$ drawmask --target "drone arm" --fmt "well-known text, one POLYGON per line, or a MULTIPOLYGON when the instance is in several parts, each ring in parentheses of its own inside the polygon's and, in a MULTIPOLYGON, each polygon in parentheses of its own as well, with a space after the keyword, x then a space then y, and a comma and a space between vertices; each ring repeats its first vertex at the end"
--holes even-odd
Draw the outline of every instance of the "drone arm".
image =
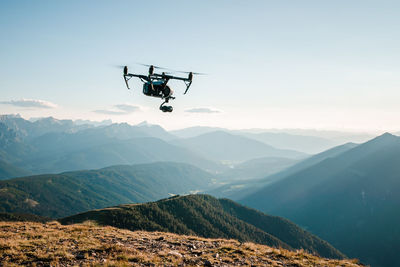
POLYGON ((187 81, 188 79, 189 78, 178 77, 170 75, 164 74, 165 75, 161 74, 157 74, 155 73, 151 75, 158 78, 170 79, 174 79, 178 80, 187 81))
POLYGON ((127 73, 129 74, 125 74, 124 77, 129 77, 129 78, 128 80, 133 77, 135 77, 146 80, 148 79, 148 76, 135 74, 127 73))
POLYGON ((189 89, 190 85, 191 87, 192 81, 193 80, 189 80, 189 82, 185 81, 186 86, 187 86, 185 91, 184 94, 186 94, 189 89))
POLYGON ((124 77, 124 80, 128 89, 130 89, 129 86, 128 82, 129 80, 126 75, 122 76, 124 77))
POLYGON ((144 75, 140 75, 127 73, 123 75, 127 88, 130 89, 128 82, 132 77, 136 77, 138 78, 142 80, 140 81, 149 81, 149 78, 148 77, 144 75))

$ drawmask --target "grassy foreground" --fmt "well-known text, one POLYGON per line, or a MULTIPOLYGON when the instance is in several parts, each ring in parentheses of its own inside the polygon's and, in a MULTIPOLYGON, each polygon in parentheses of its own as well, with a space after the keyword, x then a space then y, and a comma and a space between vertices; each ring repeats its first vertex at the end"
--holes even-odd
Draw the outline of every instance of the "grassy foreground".
POLYGON ((282 249, 278 249, 252 243, 241 243, 235 240, 212 239, 158 232, 131 231, 110 227, 101 227, 89 222, 72 225, 62 225, 57 222, 42 223, 26 222, 0 222, 0 266, 7 266, 104 266, 238 266, 242 265, 255 266, 360 266, 356 260, 331 260, 308 254, 301 250, 295 252, 282 249))

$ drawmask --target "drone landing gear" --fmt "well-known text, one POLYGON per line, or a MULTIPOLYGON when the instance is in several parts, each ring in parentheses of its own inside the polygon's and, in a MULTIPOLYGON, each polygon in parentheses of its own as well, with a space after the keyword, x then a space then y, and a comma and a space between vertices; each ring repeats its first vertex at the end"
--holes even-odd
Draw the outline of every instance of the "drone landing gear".
POLYGON ((173 111, 173 107, 171 106, 165 106, 163 105, 169 102, 169 99, 174 99, 174 97, 168 97, 170 98, 166 98, 164 102, 160 105, 160 110, 164 112, 171 112, 173 111))

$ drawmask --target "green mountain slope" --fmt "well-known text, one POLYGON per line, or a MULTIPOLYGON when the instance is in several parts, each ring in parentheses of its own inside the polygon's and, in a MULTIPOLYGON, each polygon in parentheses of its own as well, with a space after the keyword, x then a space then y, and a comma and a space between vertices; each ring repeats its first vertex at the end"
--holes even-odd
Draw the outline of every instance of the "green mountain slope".
POLYGON ((400 181, 399 177, 400 169, 400 138, 389 134, 385 134, 338 155, 327 159, 307 168, 292 174, 244 198, 241 202, 245 204, 263 211, 283 216, 301 225, 326 240, 351 257, 355 257, 373 266, 399 266, 398 249, 400 245, 400 233, 397 228, 400 223, 400 214, 397 210, 400 206, 400 181))
POLYGON ((2 160, 0 160, 0 180, 2 180, 17 177, 26 176, 31 174, 30 172, 14 166, 2 160))
POLYGON ((42 222, 42 223, 50 221, 52 219, 44 217, 36 215, 30 214, 9 213, 4 213, 0 212, 0 221, 5 222, 42 222))
POLYGON ((145 202, 167 197, 171 194, 180 194, 207 188, 211 183, 211 175, 193 166, 185 164, 160 162, 157 163, 127 166, 115 166, 97 170, 82 171, 24 177, 0 181, 0 212, 29 213, 56 218, 88 210, 124 203, 145 202))
POLYGON ((59 220, 64 224, 78 223, 88 220, 92 220, 104 225, 108 225, 133 230, 160 231, 214 238, 231 238, 243 241, 250 241, 267 245, 292 249, 298 249, 303 248, 326 257, 335 258, 343 258, 342 254, 327 243, 286 220, 278 217, 273 217, 242 206, 225 199, 217 199, 207 195, 190 195, 179 197, 174 197, 154 202, 142 204, 125 205, 86 212, 59 220))

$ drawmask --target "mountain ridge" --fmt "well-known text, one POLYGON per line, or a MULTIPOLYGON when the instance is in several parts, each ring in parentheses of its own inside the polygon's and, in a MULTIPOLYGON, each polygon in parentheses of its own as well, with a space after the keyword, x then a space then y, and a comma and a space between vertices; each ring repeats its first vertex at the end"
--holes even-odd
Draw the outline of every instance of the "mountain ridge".
POLYGON ((168 162, 158 162, 157 163, 130 165, 120 165, 94 170, 67 172, 56 174, 49 174, 17 178, 0 181, 0 212, 27 213, 56 218, 65 216, 84 211, 123 203, 144 202, 166 197, 170 194, 177 194, 204 189, 212 184, 212 175, 196 167, 187 164, 168 162))
POLYGON ((398 179, 400 154, 400 137, 386 133, 336 156, 322 161, 263 188, 244 198, 239 202, 263 211, 286 217, 311 231, 331 243, 349 256, 360 258, 363 262, 376 266, 396 266, 400 264, 395 248, 400 246, 400 236, 396 230, 400 221, 396 207, 400 204, 400 199, 397 193, 400 189, 400 180, 398 179))
POLYGON ((245 207, 228 200, 219 200, 208 195, 188 195, 184 196, 177 196, 153 202, 133 205, 122 205, 98 210, 94 210, 64 218, 59 220, 62 224, 80 223, 88 220, 95 221, 102 225, 107 225, 132 230, 162 231, 180 234, 195 234, 203 237, 220 238, 233 238, 243 242, 248 241, 280 247, 295 249, 303 248, 326 257, 344 258, 344 255, 334 248, 330 244, 307 232, 290 222, 281 218, 270 216, 245 207), (263 218, 264 222, 277 221, 280 226, 268 228, 268 224, 264 224, 264 230, 259 229, 251 223, 242 220, 234 216, 235 213, 257 214, 256 218, 263 218), (297 247, 292 247, 277 237, 286 235, 291 237, 284 237, 297 247), (297 238, 297 242, 292 240, 297 238))

